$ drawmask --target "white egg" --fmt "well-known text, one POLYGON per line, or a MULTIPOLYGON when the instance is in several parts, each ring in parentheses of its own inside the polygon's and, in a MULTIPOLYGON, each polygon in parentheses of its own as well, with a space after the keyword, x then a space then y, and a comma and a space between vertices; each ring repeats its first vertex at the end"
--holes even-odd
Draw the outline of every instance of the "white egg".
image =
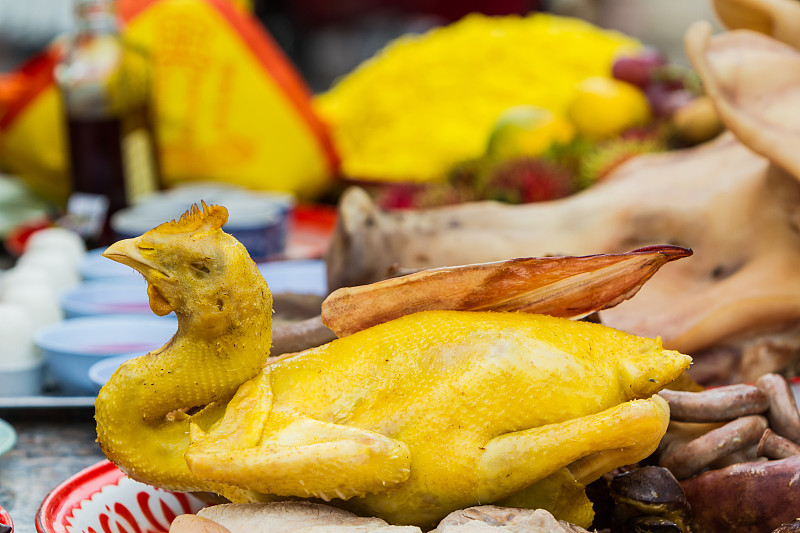
POLYGON ((0 306, 0 370, 13 370, 28 367, 37 359, 37 353, 33 340, 34 328, 32 319, 25 308, 17 304, 2 302, 0 306))

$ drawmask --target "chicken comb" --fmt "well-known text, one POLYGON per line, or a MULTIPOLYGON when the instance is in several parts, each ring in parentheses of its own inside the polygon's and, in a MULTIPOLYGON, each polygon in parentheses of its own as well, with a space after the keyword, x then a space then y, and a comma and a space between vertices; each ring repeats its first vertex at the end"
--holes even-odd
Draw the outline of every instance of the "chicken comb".
POLYGON ((173 220, 160 225, 156 228, 159 232, 180 233, 188 233, 202 230, 209 231, 222 228, 228 219, 228 212, 225 207, 218 205, 208 205, 203 201, 201 201, 202 208, 194 203, 177 221, 173 220))

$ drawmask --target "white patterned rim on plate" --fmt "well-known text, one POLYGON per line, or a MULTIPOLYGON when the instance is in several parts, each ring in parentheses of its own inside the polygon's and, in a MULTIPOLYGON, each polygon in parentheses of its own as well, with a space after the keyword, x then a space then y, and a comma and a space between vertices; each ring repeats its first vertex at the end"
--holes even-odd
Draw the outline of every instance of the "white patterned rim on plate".
POLYGON ((66 480, 48 494, 37 513, 36 528, 38 533, 167 533, 173 519, 178 515, 194 513, 207 505, 191 494, 174 493, 139 483, 127 477, 108 461, 102 461, 66 480))

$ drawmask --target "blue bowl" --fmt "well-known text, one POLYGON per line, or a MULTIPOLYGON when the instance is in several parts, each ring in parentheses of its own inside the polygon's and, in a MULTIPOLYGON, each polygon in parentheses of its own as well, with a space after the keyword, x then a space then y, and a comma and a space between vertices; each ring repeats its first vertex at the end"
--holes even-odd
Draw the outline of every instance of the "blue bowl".
POLYGON ((131 267, 117 262, 102 256, 106 248, 98 248, 86 252, 83 259, 79 265, 78 270, 82 279, 87 280, 115 279, 136 280, 143 280, 142 275, 131 267))
POLYGON ((60 301, 65 318, 72 318, 105 315, 141 315, 152 316, 147 293, 147 285, 143 278, 137 279, 118 278, 84 282, 63 294, 60 301))
POLYGON ((93 364, 88 371, 88 378, 93 384, 97 393, 100 389, 106 383, 117 369, 125 362, 141 354, 124 354, 126 355, 117 356, 104 359, 93 364))
POLYGON ((140 355, 162 346, 174 335, 177 329, 177 320, 170 317, 121 315, 115 316, 73 318, 42 328, 35 334, 34 341, 43 353, 47 375, 56 382, 61 393, 68 395, 92 395, 96 393, 96 387, 88 377, 89 368, 96 362, 111 357, 125 354, 140 355))
MULTIPOLYGON (((291 214, 294 208, 293 200, 286 195, 241 191, 235 190, 224 194, 216 193, 204 198, 227 207, 229 218, 223 229, 244 245, 253 259, 258 261, 282 257, 286 248, 291 214)), ((111 219, 111 227, 120 239, 136 237, 169 220, 178 219, 194 203, 199 203, 203 196, 199 196, 192 200, 186 195, 174 196, 166 192, 116 212, 111 219)))

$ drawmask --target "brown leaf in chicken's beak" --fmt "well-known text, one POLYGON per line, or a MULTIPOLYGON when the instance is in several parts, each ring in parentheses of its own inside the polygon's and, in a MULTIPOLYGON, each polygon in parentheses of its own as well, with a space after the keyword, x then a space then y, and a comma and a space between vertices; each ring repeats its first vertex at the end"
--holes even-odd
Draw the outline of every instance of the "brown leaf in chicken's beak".
POLYGON ((512 311, 547 314, 567 318, 578 318, 615 305, 633 296, 646 281, 666 262, 692 255, 691 249, 663 245, 648 247, 621 254, 606 254, 578 257, 525 258, 498 262, 432 269, 357 287, 340 288, 329 295, 322 305, 322 320, 337 336, 342 337, 401 316, 425 310, 512 311))

